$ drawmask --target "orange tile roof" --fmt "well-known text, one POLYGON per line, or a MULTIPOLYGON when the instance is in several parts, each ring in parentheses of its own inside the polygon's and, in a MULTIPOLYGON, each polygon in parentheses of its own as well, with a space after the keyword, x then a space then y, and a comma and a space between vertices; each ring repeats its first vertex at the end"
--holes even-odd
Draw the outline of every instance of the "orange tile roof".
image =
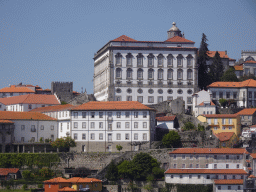
POLYGON ((27 87, 17 87, 14 85, 9 86, 11 87, 7 87, 0 89, 0 93, 9 93, 7 92, 14 93, 32 93, 36 92, 31 89, 27 87))
POLYGON ((251 175, 247 178, 256 178, 256 176, 252 175, 251 175))
POLYGON ((63 182, 67 182, 67 179, 65 179, 61 177, 56 177, 58 178, 53 178, 49 180, 43 181, 46 183, 56 183, 63 182))
POLYGON ((4 175, 2 176, 7 175, 10 173, 16 173, 20 170, 17 168, 0 168, 0 175, 4 175))
MULTIPOLYGON (((215 106, 215 104, 211 101, 210 100, 210 105, 213 106, 215 106)), ((198 105, 200 106, 204 106, 204 102, 203 102, 198 105)))
POLYGON ((157 121, 175 121, 173 120, 177 117, 174 115, 173 116, 169 116, 157 117, 156 118, 157 121))
POLYGON ((209 85, 208 87, 223 87, 227 88, 230 87, 230 88, 237 87, 237 88, 244 87, 256 87, 256 80, 251 79, 247 79, 249 80, 246 80, 242 82, 215 82, 209 85))
POLYGON ((205 116, 207 118, 235 118, 239 115, 235 114, 205 114, 201 116, 205 116))
POLYGON ((205 174, 236 174, 245 175, 248 173, 245 170, 241 169, 170 169, 165 172, 165 173, 180 174, 200 174, 198 173, 205 174))
POLYGON ((31 112, 47 112, 58 111, 69 110, 75 107, 76 106, 74 106, 70 104, 66 104, 64 105, 60 105, 50 106, 37 108, 30 111, 31 112))
POLYGON ((236 185, 242 185, 243 183, 243 179, 226 179, 222 180, 214 180, 214 183, 219 185, 223 184, 223 185, 227 184, 231 184, 232 185, 233 184, 234 185, 238 184, 236 185))
POLYGON ((92 102, 85 103, 72 109, 73 110, 154 110, 144 105, 137 101, 101 101, 90 101, 92 102))
POLYGON ((256 126, 256 124, 252 125, 251 124, 250 128, 255 128, 256 126))
POLYGON ((78 191, 74 189, 69 187, 65 187, 57 190, 60 191, 78 191))
POLYGON ((135 40, 125 35, 123 35, 111 41, 116 41, 117 42, 122 41, 135 42, 138 40, 135 40))
POLYGON ((256 112, 256 108, 246 108, 242 110, 235 114, 240 115, 252 115, 256 112))
POLYGON ((41 113, 35 112, 20 112, 4 111, 0 111, 0 119, 3 120, 38 120, 53 121, 57 120, 57 119, 50 117, 41 113))
POLYGON ((242 63, 256 63, 256 61, 250 60, 251 61, 246 61, 242 63))
POLYGON ((250 156, 254 159, 256 159, 256 153, 251 153, 250 156))
POLYGON ((26 95, 22 95, 5 98, 0 98, 0 103, 2 103, 6 105, 17 104, 47 104, 56 105, 60 105, 60 103, 57 98, 53 95, 35 94, 28 94, 26 95))
POLYGON ((168 39, 164 42, 170 42, 181 43, 185 42, 186 43, 196 43, 190 40, 188 40, 182 37, 178 36, 174 36, 174 37, 168 39))
POLYGON ((250 163, 250 160, 246 160, 247 163, 250 163))
POLYGON ((9 120, 0 120, 0 123, 11 124, 15 123, 9 120))
POLYGON ((69 182, 74 183, 84 183, 99 182, 103 182, 101 180, 94 178, 86 178, 74 177, 66 180, 69 182))
POLYGON ((239 148, 180 148, 173 151, 168 154, 245 154, 243 153, 250 154, 245 150, 247 149, 239 148))
POLYGON ((252 168, 250 167, 248 167, 248 170, 252 170, 252 168))
MULTIPOLYGON (((229 58, 228 55, 226 55, 225 51, 218 51, 218 53, 219 53, 221 58, 229 58)), ((209 57, 214 57, 216 53, 216 51, 208 51, 207 53, 209 57)))
POLYGON ((229 141, 235 133, 233 132, 222 132, 214 135, 222 142, 227 141, 229 141))
POLYGON ((242 71, 243 69, 243 65, 235 65, 234 68, 236 71, 242 71))

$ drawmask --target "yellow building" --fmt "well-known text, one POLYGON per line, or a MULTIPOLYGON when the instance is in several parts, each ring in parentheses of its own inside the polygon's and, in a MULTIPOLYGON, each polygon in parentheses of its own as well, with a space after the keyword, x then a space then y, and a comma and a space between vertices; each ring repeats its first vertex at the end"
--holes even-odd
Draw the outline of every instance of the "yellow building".
POLYGON ((213 133, 216 134, 224 132, 233 132, 239 137, 241 134, 241 119, 239 115, 235 114, 210 114, 208 115, 201 115, 196 118, 202 122, 206 122, 210 126, 213 133))

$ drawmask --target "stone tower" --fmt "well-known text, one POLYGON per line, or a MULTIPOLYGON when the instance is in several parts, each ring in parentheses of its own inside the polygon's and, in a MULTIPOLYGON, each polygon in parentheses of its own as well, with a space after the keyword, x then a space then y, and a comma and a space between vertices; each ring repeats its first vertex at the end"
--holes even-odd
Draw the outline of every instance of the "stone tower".
POLYGON ((176 23, 174 22, 171 24, 173 25, 169 30, 168 32, 167 30, 168 35, 168 39, 174 37, 174 36, 178 36, 182 37, 181 30, 180 32, 179 28, 176 27, 176 23))
POLYGON ((60 101, 64 101, 66 102, 70 101, 73 97, 73 82, 52 82, 51 85, 51 93, 53 94, 57 93, 56 94, 60 100, 60 101))

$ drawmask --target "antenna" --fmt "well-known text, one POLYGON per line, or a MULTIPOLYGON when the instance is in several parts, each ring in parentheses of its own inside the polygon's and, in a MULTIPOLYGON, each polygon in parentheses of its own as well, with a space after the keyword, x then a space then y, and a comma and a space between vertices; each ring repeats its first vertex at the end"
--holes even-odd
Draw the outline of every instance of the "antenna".
POLYGON ((81 87, 81 93, 83 93, 83 87, 81 87))

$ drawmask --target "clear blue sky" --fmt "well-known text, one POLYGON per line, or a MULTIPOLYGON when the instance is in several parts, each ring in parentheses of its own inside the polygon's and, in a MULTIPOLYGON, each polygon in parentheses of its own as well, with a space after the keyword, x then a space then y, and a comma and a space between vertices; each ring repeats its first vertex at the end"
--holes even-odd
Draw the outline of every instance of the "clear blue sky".
POLYGON ((44 89, 51 88, 51 81, 74 81, 74 90, 80 92, 82 86, 89 93, 93 93, 93 76, 94 68, 93 56, 105 43, 122 35, 126 35, 137 40, 162 41, 167 40, 167 30, 172 26, 172 22, 176 22, 178 28, 185 33, 185 38, 196 42, 194 46, 199 47, 203 33, 207 35, 210 50, 228 51, 229 58, 240 59, 242 50, 256 50, 256 0, 250 0, 183 0, 129 0, 125 1, 119 0, 71 0, 0 0, 0 88, 19 83, 38 85, 44 89))

